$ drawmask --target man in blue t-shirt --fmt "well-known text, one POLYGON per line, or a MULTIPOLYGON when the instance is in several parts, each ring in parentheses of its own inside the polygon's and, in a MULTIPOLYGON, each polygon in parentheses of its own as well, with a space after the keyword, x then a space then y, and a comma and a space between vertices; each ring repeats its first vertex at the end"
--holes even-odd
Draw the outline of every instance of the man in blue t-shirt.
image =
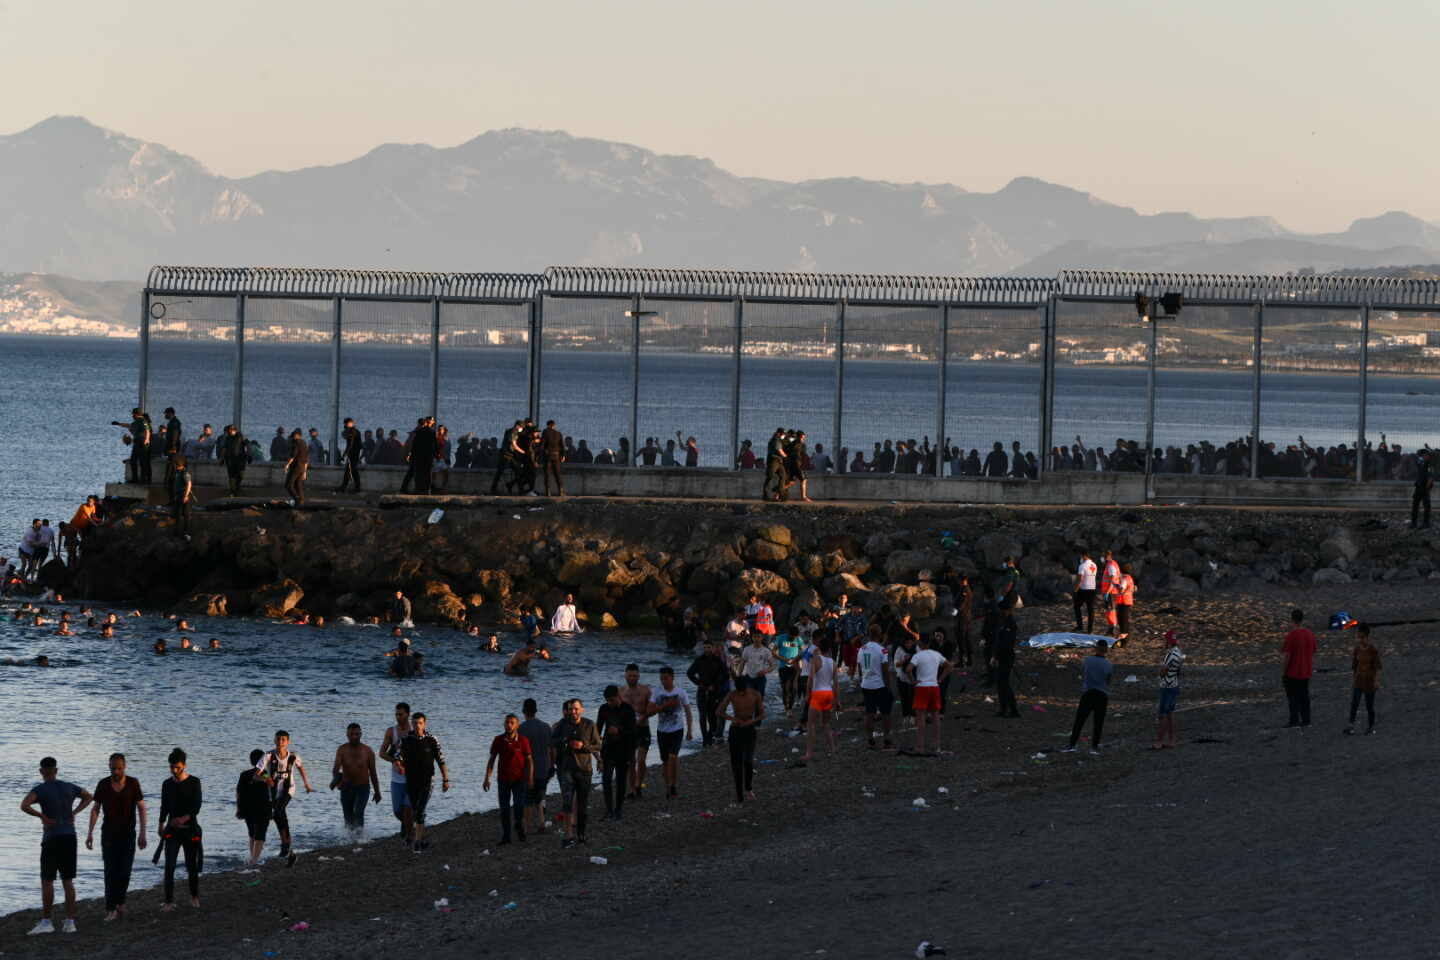
POLYGON ((1089 754, 1099 757, 1105 717, 1108 704, 1109 686, 1113 673, 1113 664, 1107 657, 1107 641, 1097 638, 1093 655, 1085 657, 1082 663, 1082 692, 1068 746, 1061 752, 1075 752, 1085 721, 1093 715, 1093 729, 1089 754))
POLYGON ((76 873, 77 841, 74 818, 92 802, 92 794, 77 785, 59 780, 57 762, 53 757, 44 757, 40 763, 41 783, 35 785, 22 801, 21 811, 42 821, 43 829, 41 851, 42 899, 42 919, 28 932, 32 935, 56 932, 52 918, 55 874, 59 873, 64 888, 66 904, 66 917, 62 930, 66 933, 75 933, 76 898, 73 881, 76 873), (81 800, 77 807, 73 804, 77 797, 81 800))

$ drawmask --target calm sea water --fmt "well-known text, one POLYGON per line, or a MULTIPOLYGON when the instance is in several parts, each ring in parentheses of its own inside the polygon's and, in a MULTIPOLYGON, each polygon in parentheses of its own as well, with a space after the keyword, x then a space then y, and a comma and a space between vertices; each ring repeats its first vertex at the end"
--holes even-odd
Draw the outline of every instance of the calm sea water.
MULTIPOLYGON (((0 665, 0 703, 10 719, 0 731, 0 877, 0 914, 38 905, 39 822, 18 812, 18 803, 38 779, 38 758, 51 753, 59 760, 61 777, 93 791, 113 751, 123 752, 146 792, 152 832, 169 750, 178 745, 187 751, 190 771, 203 780, 206 872, 238 867, 245 856, 245 825, 234 818, 234 787, 252 749, 269 748, 275 729, 287 729, 317 792, 298 795, 288 811, 298 849, 345 842, 338 795, 327 790, 334 753, 351 721, 362 724, 365 741, 377 750, 399 700, 425 712, 447 755, 453 789, 432 799, 432 822, 496 806, 495 793, 481 790, 490 739, 501 731, 503 716, 534 696, 542 719, 559 720, 562 700, 579 695, 593 718, 605 683, 623 683, 622 668, 631 659, 641 664, 644 682, 655 683, 659 667, 669 662, 683 674, 682 661, 666 653, 659 637, 602 635, 550 642, 554 660, 533 667, 531 679, 507 678, 500 671, 506 657, 479 652, 475 639, 440 628, 417 630, 416 648, 425 653, 430 677, 401 681, 383 675, 388 638, 380 628, 339 627, 322 631, 259 621, 197 621, 195 639, 221 638, 223 650, 156 656, 149 645, 171 625, 157 617, 125 621, 119 640, 103 640, 93 633, 60 639, 47 629, 0 622, 0 660, 49 654, 54 669, 0 665)), ((399 828, 389 809, 388 765, 381 763, 382 803, 367 808, 367 837, 389 837, 399 828)), ((100 853, 83 850, 87 810, 80 821, 80 896, 103 895, 100 853)), ((157 884, 163 871, 149 862, 153 847, 136 860, 135 887, 157 884)), ((519 638, 506 635, 501 645, 513 651, 519 638)), ((590 809, 604 811, 598 789, 590 809)))

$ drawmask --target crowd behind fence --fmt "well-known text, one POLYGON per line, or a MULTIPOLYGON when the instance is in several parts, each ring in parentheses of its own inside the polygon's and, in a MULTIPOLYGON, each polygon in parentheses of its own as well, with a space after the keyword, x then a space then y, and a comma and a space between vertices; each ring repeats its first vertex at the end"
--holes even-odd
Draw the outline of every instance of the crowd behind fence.
POLYGON ((493 469, 504 430, 520 417, 554 421, 566 436, 570 463, 747 469, 763 467, 766 443, 777 427, 806 430, 810 471, 1025 478, 1063 470, 1403 481, 1413 477, 1415 451, 1433 443, 1440 406, 1440 282, 1321 277, 1251 277, 1067 271, 1054 278, 963 278, 553 267, 544 274, 440 274, 274 269, 156 267, 143 294, 139 404, 180 410, 192 443, 232 422, 265 447, 277 429, 306 431, 319 462, 332 462, 343 417, 353 417, 372 440, 371 463, 387 463, 420 415, 433 414, 449 428, 448 464, 457 469, 493 469), (1157 303, 1166 292, 1184 296, 1180 312, 1166 316, 1157 303), (1147 321, 1136 310, 1137 292, 1156 302, 1147 321))

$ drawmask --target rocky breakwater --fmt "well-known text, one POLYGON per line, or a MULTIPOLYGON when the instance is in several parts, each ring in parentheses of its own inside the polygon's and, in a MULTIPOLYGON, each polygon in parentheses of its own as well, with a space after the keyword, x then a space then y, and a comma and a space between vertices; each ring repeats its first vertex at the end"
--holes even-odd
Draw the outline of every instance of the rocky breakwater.
POLYGON ((785 506, 580 500, 529 509, 486 501, 448 510, 438 523, 428 523, 429 506, 301 511, 255 509, 201 513, 190 542, 176 536, 171 520, 152 510, 136 508, 105 529, 88 553, 81 575, 87 596, 153 608, 218 615, 279 616, 296 612, 361 618, 382 613, 396 588, 411 596, 417 621, 512 625, 522 609, 538 605, 548 613, 566 592, 574 594, 584 619, 595 626, 657 628, 665 615, 694 604, 718 625, 754 592, 769 600, 784 624, 803 611, 815 612, 842 593, 872 609, 886 603, 923 621, 946 616, 955 603, 941 576, 946 569, 988 577, 1007 555, 1017 557, 1023 572, 1022 588, 1028 605, 1065 600, 1080 547, 1098 553, 1108 547, 1133 567, 1144 604, 1158 595, 1243 588, 1259 583, 1297 584, 1440 578, 1440 537, 1405 531, 1400 521, 1380 515, 1165 508, 1120 510, 785 506))

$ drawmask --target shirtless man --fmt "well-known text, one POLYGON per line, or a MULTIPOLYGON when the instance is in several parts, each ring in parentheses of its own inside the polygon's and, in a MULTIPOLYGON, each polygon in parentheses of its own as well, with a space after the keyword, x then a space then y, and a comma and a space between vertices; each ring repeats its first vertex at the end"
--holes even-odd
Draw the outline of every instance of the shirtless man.
POLYGON ((637 664, 631 663, 626 666, 624 675, 625 683, 620 689, 620 699, 635 711, 637 720, 633 761, 628 782, 634 786, 628 797, 632 799, 641 799, 645 785, 646 760, 652 740, 648 709, 652 692, 650 686, 639 683, 639 668, 637 664))
POLYGON ((402 838, 408 845, 412 830, 412 812, 407 793, 405 769, 399 753, 400 743, 411 730, 410 719, 411 711, 408 703, 396 703, 394 714, 396 724, 386 730, 379 753, 380 758, 391 764, 390 790, 393 814, 402 824, 402 838))
POLYGON ((758 726, 764 717, 763 697, 757 690, 752 688, 749 679, 743 675, 736 678, 735 687, 721 702, 716 711, 717 718, 730 720, 729 746, 732 772, 734 778, 737 803, 756 799, 753 789, 754 757, 758 726))
POLYGON ((373 794, 373 802, 378 804, 381 798, 374 751, 361 741, 362 727, 357 723, 350 723, 347 728, 347 740, 337 748, 332 774, 331 789, 339 788, 343 815, 347 829, 358 831, 364 827, 365 803, 368 786, 373 794))
POLYGON ((524 677, 529 675, 530 661, 540 655, 534 639, 529 639, 524 647, 516 651, 506 665, 503 672, 507 675, 524 677))

